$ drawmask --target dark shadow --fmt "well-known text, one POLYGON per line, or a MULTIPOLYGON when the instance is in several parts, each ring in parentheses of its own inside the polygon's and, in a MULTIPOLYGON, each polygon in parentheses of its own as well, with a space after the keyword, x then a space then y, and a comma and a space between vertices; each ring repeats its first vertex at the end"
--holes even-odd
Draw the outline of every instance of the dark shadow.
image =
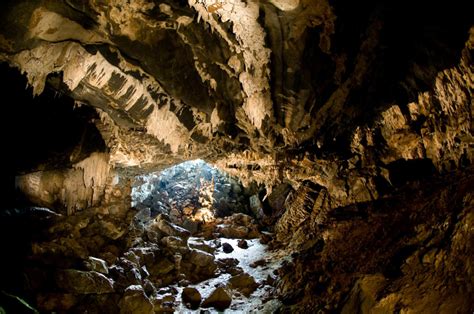
POLYGON ((10 208, 20 205, 15 197, 14 180, 16 175, 35 171, 70 167, 72 162, 80 161, 94 151, 105 151, 105 144, 99 132, 91 120, 99 117, 93 109, 86 106, 74 109, 74 101, 68 97, 47 86, 41 95, 33 98, 31 88, 27 88, 27 79, 16 70, 3 63, 0 67, 0 78, 3 83, 0 86, 0 92, 2 96, 2 114, 4 118, 0 126, 0 141, 5 153, 3 157, 7 166, 1 179, 1 185, 5 196, 2 201, 0 208, 10 208), (71 161, 70 155, 76 149, 75 160, 71 161))
POLYGON ((386 166, 389 171, 389 174, 391 183, 395 186, 400 186, 404 184, 418 180, 429 178, 436 174, 437 172, 431 160, 432 159, 423 159, 405 160, 401 159, 393 162, 386 166))

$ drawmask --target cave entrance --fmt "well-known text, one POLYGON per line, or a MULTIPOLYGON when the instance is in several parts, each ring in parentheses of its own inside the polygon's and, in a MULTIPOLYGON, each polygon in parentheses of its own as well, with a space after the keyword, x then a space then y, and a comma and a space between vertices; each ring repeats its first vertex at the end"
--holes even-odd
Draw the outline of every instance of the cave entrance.
POLYGON ((165 214, 169 216, 172 222, 186 228, 192 233, 198 232, 200 224, 211 222, 218 218, 222 218, 237 213, 248 213, 248 197, 245 193, 242 185, 239 180, 221 171, 217 168, 200 159, 184 162, 161 171, 147 174, 137 177, 131 194, 132 206, 153 218, 160 214, 165 214))

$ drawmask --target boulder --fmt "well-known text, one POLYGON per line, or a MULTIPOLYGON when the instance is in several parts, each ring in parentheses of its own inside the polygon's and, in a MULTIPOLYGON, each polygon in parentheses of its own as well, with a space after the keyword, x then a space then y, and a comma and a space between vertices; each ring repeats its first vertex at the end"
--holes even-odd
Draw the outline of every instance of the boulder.
POLYGON ((223 237, 230 238, 247 238, 250 229, 244 226, 235 225, 223 224, 225 225, 220 225, 217 230, 223 237))
POLYGON ((232 299, 231 295, 226 289, 222 287, 219 287, 216 289, 202 302, 201 307, 204 308, 208 308, 213 307, 219 311, 223 311, 231 305, 232 299))
POLYGON ((198 308, 201 302, 202 298, 200 292, 195 288, 189 287, 187 287, 183 289, 182 294, 182 299, 185 306, 189 308, 194 310, 198 308))
POLYGON ((128 287, 127 287, 123 296, 119 303, 120 313, 123 314, 135 313, 146 314, 154 314, 154 307, 150 300, 146 295, 143 289, 140 285, 133 285, 128 287))
POLYGON ((215 254, 214 253, 217 247, 217 245, 216 245, 211 242, 212 243, 211 245, 207 244, 202 240, 200 239, 190 239, 188 242, 189 247, 194 249, 198 249, 206 252, 211 254, 215 254))
POLYGON ((139 257, 140 265, 150 265, 150 263, 153 263, 155 256, 155 251, 158 249, 154 249, 150 247, 135 247, 130 249, 135 255, 139 257))
POLYGON ((246 273, 242 273, 234 276, 229 279, 229 282, 232 288, 237 290, 247 297, 257 289, 258 285, 253 277, 246 273))
POLYGON ((154 276, 167 274, 168 273, 172 271, 175 267, 175 263, 171 261, 167 258, 162 258, 154 265, 149 269, 150 274, 154 276))
POLYGON ((72 269, 68 269, 59 271, 56 275, 56 283, 58 287, 68 292, 79 294, 97 294, 110 293, 114 292, 113 281, 102 274, 94 271, 81 271, 72 269))
POLYGON ((84 266, 88 269, 86 270, 94 271, 105 274, 108 274, 109 271, 108 270, 107 264, 104 260, 97 258, 89 256, 87 260, 85 261, 84 262, 84 266))
POLYGON ((138 256, 132 251, 128 251, 123 254, 123 257, 134 264, 138 267, 140 264, 140 260, 138 256))
POLYGON ((162 237, 161 242, 162 244, 169 248, 177 250, 178 249, 186 248, 188 246, 187 245, 186 241, 179 237, 175 236, 167 236, 163 238, 162 237))
POLYGON ((155 219, 149 227, 153 229, 157 229, 166 235, 171 236, 176 236, 181 238, 187 240, 190 236, 191 235, 189 231, 170 222, 165 215, 161 214, 159 214, 155 219))
POLYGON ((229 243, 225 242, 222 246, 224 253, 232 253, 230 252, 234 251, 234 249, 229 243))
POLYGON ((215 257, 213 255, 203 251, 195 249, 192 249, 189 256, 189 260, 195 265, 201 267, 205 267, 211 264, 214 264, 215 257))

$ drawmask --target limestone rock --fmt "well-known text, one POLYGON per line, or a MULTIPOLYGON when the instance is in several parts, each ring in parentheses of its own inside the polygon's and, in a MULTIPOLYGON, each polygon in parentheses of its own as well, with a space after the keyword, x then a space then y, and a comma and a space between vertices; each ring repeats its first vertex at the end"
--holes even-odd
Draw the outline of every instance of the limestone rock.
POLYGON ((172 223, 162 214, 159 214, 155 219, 150 227, 151 228, 156 228, 165 234, 169 236, 176 236, 186 240, 190 237, 190 232, 187 230, 172 223))
POLYGON ((121 314, 130 313, 139 313, 150 314, 154 313, 154 307, 150 300, 146 295, 141 286, 135 285, 127 287, 123 296, 119 303, 120 312, 121 314))
POLYGON ((214 255, 208 253, 197 249, 192 249, 194 250, 191 250, 189 258, 191 262, 192 263, 200 267, 205 267, 215 263, 214 262, 215 258, 214 255))
POLYGON ((224 288, 220 287, 216 289, 206 298, 205 298, 201 305, 202 308, 206 308, 213 307, 219 311, 223 311, 230 306, 232 302, 232 298, 230 293, 224 288))
POLYGON ((232 288, 236 289, 241 292, 241 293, 247 297, 257 289, 258 285, 253 277, 246 273, 242 273, 232 277, 228 280, 232 288))
POLYGON ((88 270, 94 271, 105 274, 108 274, 108 269, 107 264, 104 260, 90 256, 84 263, 88 270))
POLYGON ((243 226, 224 225, 220 225, 217 230, 223 236, 227 238, 238 238, 243 239, 241 238, 246 238, 249 233, 249 229, 247 227, 243 226))
POLYGON ((182 299, 184 303, 189 309, 193 309, 194 310, 198 308, 201 303, 202 298, 200 292, 195 288, 187 287, 183 289, 182 294, 182 299))
POLYGON ((182 237, 172 236, 166 236, 161 239, 161 243, 167 247, 170 248, 178 250, 178 249, 182 249, 187 247, 186 241, 181 238, 182 237))
POLYGON ((88 272, 70 269, 59 271, 56 275, 56 283, 60 288, 72 293, 81 294, 98 294, 109 293, 114 292, 113 281, 102 274, 94 271, 90 271, 88 272))
POLYGON ((203 241, 198 239, 199 240, 195 240, 191 241, 191 239, 188 244, 190 248, 198 249, 206 252, 213 255, 217 247, 217 245, 213 244, 212 243, 208 244, 203 241))

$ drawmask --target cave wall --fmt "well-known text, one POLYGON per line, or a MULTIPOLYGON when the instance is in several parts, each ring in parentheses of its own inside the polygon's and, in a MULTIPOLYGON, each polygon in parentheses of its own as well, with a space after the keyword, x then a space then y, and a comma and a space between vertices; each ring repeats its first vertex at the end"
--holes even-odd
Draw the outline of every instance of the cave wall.
MULTIPOLYGON (((474 23, 467 3, 440 4, 402 1, 351 3, 340 1, 297 0, 293 1, 129 1, 36 1, 5 2, 0 25, 0 60, 25 75, 29 94, 41 97, 55 91, 72 103, 93 110, 85 119, 93 124, 104 144, 79 154, 64 149, 65 162, 57 164, 50 154, 42 168, 39 156, 31 167, 15 167, 9 174, 34 203, 72 214, 93 206, 102 215, 109 203, 120 208, 122 217, 127 215, 129 200, 126 191, 133 176, 195 158, 206 159, 238 178, 248 187, 257 186, 254 194, 266 206, 260 222, 275 231, 275 244, 296 254, 294 261, 282 270, 279 291, 288 308, 297 310, 396 311, 402 308, 417 311, 432 305, 434 310, 448 311, 457 306, 468 311, 472 297, 472 281, 460 279, 441 284, 439 290, 428 292, 428 284, 438 285, 445 278, 472 274, 469 258, 472 253, 472 219, 473 105, 473 75, 474 23), (403 285, 420 285, 426 279, 424 298, 413 299, 413 291, 403 285), (449 294, 456 289, 459 299, 449 294)), ((5 67, 6 76, 19 74, 5 67)))

